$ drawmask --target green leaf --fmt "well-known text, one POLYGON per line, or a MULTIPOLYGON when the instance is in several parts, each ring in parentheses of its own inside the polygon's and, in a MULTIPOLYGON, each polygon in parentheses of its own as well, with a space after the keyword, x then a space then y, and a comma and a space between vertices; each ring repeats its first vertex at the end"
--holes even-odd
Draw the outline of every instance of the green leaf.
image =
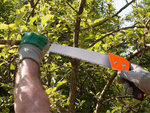
POLYGON ((150 12, 148 12, 147 11, 146 16, 150 16, 150 12))
POLYGON ((4 83, 0 83, 1 86, 7 88, 14 88, 14 87, 4 83))
POLYGON ((103 18, 99 19, 96 19, 94 22, 94 24, 99 22, 103 20, 103 18))
POLYGON ((143 15, 144 14, 141 8, 135 8, 139 13, 143 15))
POLYGON ((68 81, 64 80, 63 81, 59 81, 56 86, 56 88, 57 88, 66 83, 68 81))
POLYGON ((33 17, 30 17, 30 25, 34 24, 33 23, 37 18, 37 16, 33 17))
POLYGON ((7 30, 8 29, 8 25, 6 24, 0 24, 0 30, 7 30))
POLYGON ((112 0, 106 0, 106 2, 110 3, 112 0))
POLYGON ((0 62, 0 66, 1 66, 6 63, 4 62, 2 62, 1 64, 0 62))
POLYGON ((9 24, 8 27, 8 29, 12 30, 16 29, 16 24, 9 24))
POLYGON ((16 16, 15 23, 17 26, 21 21, 21 20, 24 16, 25 14, 22 12, 16 16))
POLYGON ((41 24, 42 26, 46 23, 48 23, 46 22, 54 18, 54 15, 46 15, 46 16, 42 18, 41 24))
POLYGON ((51 88, 49 88, 45 90, 45 92, 48 96, 51 92, 51 88))
POLYGON ((10 67, 11 70, 15 70, 15 68, 13 64, 11 64, 10 67))
POLYGON ((8 91, 9 94, 13 94, 14 90, 15 89, 12 89, 8 91))
POLYGON ((93 1, 94 0, 87 0, 87 3, 89 3, 93 1))

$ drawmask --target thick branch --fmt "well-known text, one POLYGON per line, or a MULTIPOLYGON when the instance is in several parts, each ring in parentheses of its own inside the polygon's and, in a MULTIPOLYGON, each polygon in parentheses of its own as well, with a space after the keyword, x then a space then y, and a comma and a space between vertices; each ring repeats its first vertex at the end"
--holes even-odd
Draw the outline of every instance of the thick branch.
POLYGON ((87 0, 81 0, 80 3, 78 11, 78 15, 81 15, 83 11, 86 1, 87 0))
POLYGON ((80 25, 81 19, 80 17, 77 17, 76 22, 74 33, 74 38, 73 36, 74 40, 74 46, 77 47, 78 47, 78 41, 80 29, 80 25))
MULTIPOLYGON (((95 24, 88 27, 86 27, 80 30, 86 30, 87 29, 96 27, 101 25, 108 21, 110 19, 105 19, 95 24)), ((116 14, 112 15, 112 18, 118 16, 119 12, 120 13, 125 9, 136 0, 132 0, 132 1, 128 3, 117 12, 116 14)))
MULTIPOLYGON (((74 113, 75 113, 75 106, 76 90, 77 80, 78 72, 79 64, 79 60, 70 58, 70 59, 72 66, 72 71, 71 82, 70 87, 69 98, 70 96, 69 103, 69 112, 74 113)), ((74 36, 73 35, 74 42, 74 46, 77 47, 78 47, 79 34, 80 30, 80 26, 81 18, 78 16, 77 16, 75 25, 74 36)), ((80 5, 79 3, 79 8, 78 15, 81 15, 83 11, 83 9, 85 5, 86 0, 81 0, 80 5)))

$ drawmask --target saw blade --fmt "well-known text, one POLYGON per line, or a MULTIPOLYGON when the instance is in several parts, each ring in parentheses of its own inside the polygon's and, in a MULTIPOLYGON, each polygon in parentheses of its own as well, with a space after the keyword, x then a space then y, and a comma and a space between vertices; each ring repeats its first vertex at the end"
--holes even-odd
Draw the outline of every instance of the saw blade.
POLYGON ((49 52, 51 52, 59 54, 66 56, 67 56, 81 60, 82 60, 93 63, 100 65, 105 66, 112 69, 109 58, 109 56, 105 54, 92 51, 84 49, 73 47, 67 46, 56 44, 51 44, 51 47, 49 48, 49 52))

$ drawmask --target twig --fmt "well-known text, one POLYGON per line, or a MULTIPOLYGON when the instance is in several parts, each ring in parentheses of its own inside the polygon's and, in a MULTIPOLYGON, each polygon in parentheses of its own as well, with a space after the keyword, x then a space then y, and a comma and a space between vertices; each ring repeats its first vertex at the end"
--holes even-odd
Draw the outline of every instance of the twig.
POLYGON ((3 59, 0 58, 0 61, 5 62, 8 66, 9 62, 7 60, 3 59))
POLYGON ((146 24, 144 20, 145 25, 144 29, 143 38, 143 46, 146 47, 145 37, 146 37, 147 32, 147 28, 148 24, 150 21, 150 19, 148 19, 147 23, 146 21, 146 24))
POLYGON ((94 82, 93 81, 93 80, 90 76, 85 67, 83 65, 84 72, 87 76, 89 80, 93 86, 97 94, 98 91, 96 86, 94 82))
POLYGON ((5 45, 12 45, 10 46, 15 45, 19 45, 21 41, 19 40, 0 40, 0 44, 5 45))
MULTIPOLYGON (((103 39, 108 36, 113 34, 114 33, 115 33, 122 30, 131 29, 136 27, 139 28, 144 28, 144 26, 138 26, 134 25, 132 26, 126 27, 115 30, 105 34, 105 35, 93 42, 89 47, 91 47, 95 45, 95 44, 103 39)), ((147 27, 148 27, 148 26, 147 25, 147 27)))
POLYGON ((66 2, 78 15, 78 11, 75 10, 67 0, 66 1, 66 2))
POLYGON ((70 112, 65 109, 65 108, 58 104, 59 102, 57 100, 56 105, 58 109, 59 109, 60 113, 68 113, 70 112))
MULTIPOLYGON (((86 30, 87 29, 96 27, 101 25, 108 21, 110 19, 105 19, 95 24, 88 27, 86 27, 80 30, 86 30)), ((116 14, 112 15, 112 18, 115 17, 120 13, 131 4, 136 0, 133 0, 127 4, 120 9, 116 14)))
POLYGON ((106 103, 107 102, 111 101, 112 100, 117 100, 118 102, 119 99, 128 98, 133 98, 133 96, 131 95, 129 96, 122 96, 112 97, 103 102, 102 101, 102 105, 106 103))
MULTIPOLYGON (((32 4, 31 7, 32 9, 27 19, 26 18, 26 22, 28 22, 31 16, 34 16, 34 12, 35 8, 39 2, 41 0, 36 0, 38 1, 34 4, 36 5, 32 4)), ((32 0, 29 2, 31 3, 32 0)))
POLYGON ((125 0, 126 2, 127 4, 128 2, 129 1, 125 0))
POLYGON ((150 50, 150 47, 145 47, 147 48, 143 47, 139 49, 138 49, 131 55, 126 59, 129 60, 129 61, 140 53, 144 51, 150 50))
POLYGON ((113 75, 112 75, 110 79, 105 86, 100 95, 98 98, 98 101, 96 107, 96 113, 99 113, 100 111, 100 109, 102 105, 104 99, 104 95, 105 95, 108 89, 111 85, 114 79, 117 75, 117 71, 115 71, 113 75))

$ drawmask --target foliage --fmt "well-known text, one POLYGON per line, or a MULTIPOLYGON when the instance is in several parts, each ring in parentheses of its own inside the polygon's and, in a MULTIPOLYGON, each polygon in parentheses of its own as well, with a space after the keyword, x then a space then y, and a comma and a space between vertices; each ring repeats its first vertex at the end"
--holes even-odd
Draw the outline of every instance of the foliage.
MULTIPOLYGON (((73 46, 104 53, 112 53, 121 56, 130 60, 130 62, 138 64, 144 67, 145 69, 150 70, 150 57, 148 49, 149 37, 150 33, 149 28, 149 22, 150 10, 149 1, 143 0, 138 4, 132 1, 133 11, 124 18, 121 18, 117 13, 113 4, 113 0, 86 0, 85 5, 81 4, 84 0, 32 0, 28 1, 12 0, 0 0, 0 39, 7 40, 12 40, 11 44, 0 45, 0 81, 1 85, 0 90, 0 112, 13 112, 13 92, 15 77, 17 70, 18 53, 17 53, 18 45, 12 45, 17 40, 21 40, 21 37, 24 32, 33 31, 37 33, 45 34, 51 41, 51 43, 73 46), (133 23, 133 25, 123 27, 123 23, 127 21, 133 23), (84 10, 82 11, 82 5, 84 10), (79 30, 79 33, 75 32, 79 30)), ((117 76, 115 70, 83 61, 78 61, 68 57, 52 53, 46 55, 41 65, 41 80, 46 93, 48 95, 51 105, 51 110, 53 113, 58 112, 68 112, 69 110, 71 99, 70 95, 72 91, 70 86, 74 83, 76 85, 75 100, 75 112, 80 113, 104 112, 108 113, 112 112, 149 112, 149 98, 148 94, 142 103, 129 97, 131 96, 124 90, 122 85, 118 84, 116 81, 117 76), (77 81, 72 80, 73 75, 77 77, 77 81)), ((74 113, 73 108, 70 112, 74 113)))

